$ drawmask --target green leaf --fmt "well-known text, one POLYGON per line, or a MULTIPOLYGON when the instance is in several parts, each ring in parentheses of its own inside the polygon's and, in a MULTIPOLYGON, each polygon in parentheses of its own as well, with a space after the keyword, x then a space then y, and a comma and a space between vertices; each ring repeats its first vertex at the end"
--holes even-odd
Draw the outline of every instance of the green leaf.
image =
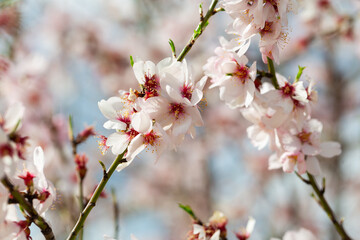
POLYGON ((170 39, 169 40, 169 44, 170 46, 174 57, 176 57, 176 50, 174 42, 170 39))
POLYGON ((130 63, 133 68, 134 62, 133 57, 130 55, 130 63))
POLYGON ((303 70, 307 67, 304 67, 298 66, 299 70, 295 80, 295 83, 298 82, 303 72, 303 70))
POLYGON ((184 205, 180 203, 179 202, 179 207, 189 214, 194 220, 198 220, 198 219, 194 213, 192 209, 189 205, 184 205))
POLYGON ((73 116, 69 115, 68 120, 68 128, 69 126, 68 130, 69 138, 72 142, 74 139, 73 126, 73 122, 72 117, 73 116))

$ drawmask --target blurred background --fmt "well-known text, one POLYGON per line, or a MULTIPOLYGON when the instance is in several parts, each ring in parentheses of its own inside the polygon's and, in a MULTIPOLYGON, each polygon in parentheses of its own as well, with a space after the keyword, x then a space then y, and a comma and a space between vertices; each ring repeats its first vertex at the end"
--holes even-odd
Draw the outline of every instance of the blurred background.
MULTIPOLYGON (((191 36, 199 21, 198 7, 201 1, 195 0, 20 0, 16 1, 2 0, 0 14, 0 111, 4 111, 9 104, 20 100, 27 107, 22 132, 30 137, 32 146, 40 145, 44 148, 46 159, 45 175, 56 185, 57 198, 47 215, 58 239, 65 239, 79 215, 77 180, 74 162, 68 137, 68 116, 72 114, 75 134, 81 131, 87 126, 93 126, 98 134, 109 135, 102 126, 105 121, 97 106, 97 101, 116 95, 119 89, 138 88, 129 59, 130 55, 155 62, 172 55, 168 39, 174 40, 178 54, 191 36)), ((246 224, 249 215, 258 221, 251 239, 260 240, 283 236, 284 231, 307 227, 321 240, 339 239, 326 215, 310 196, 312 190, 293 174, 267 170, 269 151, 259 151, 252 146, 246 135, 248 124, 238 111, 228 109, 218 98, 218 90, 207 90, 201 109, 205 126, 198 129, 197 139, 187 139, 176 152, 167 152, 157 162, 150 154, 142 153, 128 168, 112 177, 104 195, 90 215, 85 225, 84 239, 95 240, 103 239, 103 234, 126 240, 133 234, 140 240, 173 240, 186 239, 187 232, 192 229, 190 217, 178 207, 178 203, 188 204, 205 223, 215 210, 222 211, 228 218, 228 240, 235 239, 234 232, 246 224), (120 227, 119 235, 115 236, 116 221, 120 227), (120 214, 115 222, 115 212, 120 214), (117 201, 112 196, 112 188, 117 201)), ((345 229, 356 239, 360 236, 360 89, 359 1, 346 0, 330 1, 316 0, 304 0, 290 6, 289 24, 281 51, 281 65, 276 67, 278 72, 293 79, 297 75, 298 65, 306 67, 302 78, 315 80, 319 96, 318 104, 313 107, 313 116, 324 123, 323 140, 341 141, 343 152, 339 158, 321 159, 321 166, 327 181, 326 196, 339 218, 343 216, 345 229)), ((225 36, 225 29, 232 21, 223 11, 210 19, 210 24, 187 56, 194 78, 199 79, 203 76, 202 67, 218 45, 218 36, 225 36)), ((98 148, 98 138, 94 137, 79 147, 79 153, 86 153, 89 159, 87 175, 85 181, 85 195, 89 197, 102 175, 99 159, 109 166, 114 158, 110 151, 103 156, 98 148)), ((246 55, 251 61, 257 61, 259 69, 266 70, 255 39, 246 55)), ((32 228, 33 240, 43 239, 37 228, 32 228)), ((204 0, 204 10, 211 2, 204 0)), ((30 159, 33 148, 29 148, 30 159)))

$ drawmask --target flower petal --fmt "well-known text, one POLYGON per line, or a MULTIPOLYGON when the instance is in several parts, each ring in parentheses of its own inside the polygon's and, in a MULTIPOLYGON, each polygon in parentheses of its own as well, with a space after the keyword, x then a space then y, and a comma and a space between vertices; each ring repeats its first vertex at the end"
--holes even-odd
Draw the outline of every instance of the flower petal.
POLYGON ((320 155, 327 158, 331 158, 335 156, 340 155, 342 151, 341 150, 341 146, 338 142, 328 141, 330 142, 325 142, 321 143, 320 148, 320 155))
POLYGON ((312 156, 308 157, 307 156, 306 163, 306 167, 308 172, 316 176, 322 175, 321 174, 321 170, 319 162, 317 158, 312 156))

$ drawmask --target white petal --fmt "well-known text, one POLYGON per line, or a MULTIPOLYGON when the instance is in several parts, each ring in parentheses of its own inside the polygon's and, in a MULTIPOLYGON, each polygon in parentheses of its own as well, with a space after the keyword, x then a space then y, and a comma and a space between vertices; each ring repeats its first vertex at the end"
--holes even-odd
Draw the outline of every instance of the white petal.
POLYGON ((106 143, 107 146, 112 146, 112 152, 114 155, 118 155, 123 153, 127 147, 129 143, 129 138, 126 134, 122 133, 114 133, 110 135, 107 140, 106 143))
POLYGON ((187 117, 180 119, 179 119, 173 124, 172 129, 172 133, 174 136, 178 136, 184 134, 186 134, 190 127, 192 122, 192 118, 188 116, 187 117))
POLYGON ((249 38, 245 43, 239 50, 238 53, 237 51, 238 56, 243 56, 245 54, 249 47, 251 43, 251 41, 249 38))
POLYGON ((254 218, 250 217, 249 218, 246 228, 246 232, 250 235, 253 231, 255 226, 256 220, 254 218))
POLYGON ((131 124, 136 131, 140 133, 146 133, 150 131, 152 127, 152 121, 148 115, 142 111, 141 111, 132 115, 132 117, 131 124))
POLYGON ((196 224, 194 224, 193 227, 193 233, 195 234, 199 234, 199 240, 205 240, 206 234, 205 236, 205 231, 203 226, 196 224))
POLYGON ((277 154, 272 154, 269 158, 269 164, 268 168, 269 170, 281 168, 282 167, 282 163, 281 163, 280 159, 277 154))
POLYGON ((154 63, 150 61, 146 61, 144 65, 144 70, 145 74, 151 77, 156 74, 156 67, 154 63))
POLYGON ((140 134, 133 139, 129 145, 127 155, 126 153, 126 158, 128 161, 132 161, 138 154, 146 148, 145 144, 143 142, 144 139, 142 135, 140 134))
POLYGON ((269 134, 265 132, 262 128, 257 125, 253 125, 247 128, 247 134, 248 136, 251 140, 254 146, 258 148, 260 150, 264 148, 267 144, 269 141, 269 134))
POLYGON ((220 238, 220 230, 217 230, 212 236, 210 239, 211 240, 219 240, 220 238))
POLYGON ((320 155, 327 158, 330 158, 341 154, 341 145, 337 142, 330 141, 328 142, 321 143, 320 148, 320 155))
POLYGON ((200 90, 201 91, 202 91, 206 83, 208 78, 207 76, 204 76, 196 83, 195 88, 200 90))
POLYGON ((36 147, 33 154, 34 164, 36 168, 39 173, 43 173, 44 165, 44 154, 43 149, 39 146, 37 147, 36 147))
POLYGON ((98 106, 103 115, 107 118, 111 120, 117 118, 117 113, 114 107, 114 105, 121 105, 116 107, 120 107, 119 108, 123 105, 123 101, 121 98, 117 97, 112 97, 107 100, 100 100, 102 101, 98 102, 98 106))
POLYGON ((191 101, 191 105, 194 106, 199 103, 202 99, 203 97, 203 93, 202 91, 198 89, 194 89, 194 90, 192 94, 191 101))
POLYGON ((222 63, 221 67, 224 74, 233 73, 236 71, 237 67, 237 63, 233 61, 227 61, 223 63, 222 63))
POLYGON ((198 127, 204 125, 199 109, 195 106, 193 107, 188 107, 186 108, 186 112, 191 116, 192 120, 192 124, 198 127))
POLYGON ((248 107, 250 105, 254 98, 255 85, 253 81, 249 80, 247 80, 245 84, 245 90, 246 88, 245 95, 246 93, 245 102, 245 107, 248 107))
POLYGON ((321 174, 321 170, 319 162, 317 158, 315 157, 309 156, 311 157, 307 157, 306 162, 306 167, 308 172, 316 176, 322 175, 321 174))
POLYGON ((106 129, 110 129, 125 130, 127 126, 126 123, 119 121, 115 121, 117 122, 109 120, 107 121, 103 124, 103 127, 106 129))
POLYGON ((307 143, 303 144, 302 148, 302 152, 306 155, 307 155, 313 156, 319 154, 320 150, 318 147, 311 145, 307 143))
POLYGON ((144 62, 140 60, 140 61, 135 62, 133 66, 133 70, 136 78, 138 80, 139 84, 144 84, 145 82, 144 64, 144 62))

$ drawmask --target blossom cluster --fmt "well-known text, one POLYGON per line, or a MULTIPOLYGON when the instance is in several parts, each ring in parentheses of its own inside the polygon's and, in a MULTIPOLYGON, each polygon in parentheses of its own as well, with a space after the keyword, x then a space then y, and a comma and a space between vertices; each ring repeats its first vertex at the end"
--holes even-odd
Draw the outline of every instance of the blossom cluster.
MULTIPOLYGON (((32 206, 39 215, 44 215, 46 211, 50 208, 55 198, 56 194, 55 188, 51 182, 46 179, 44 172, 44 166, 45 164, 43 151, 41 147, 35 147, 32 161, 26 160, 26 149, 28 137, 23 137, 19 132, 25 108, 20 102, 10 106, 3 117, 0 114, 0 179, 7 179, 14 183, 16 188, 25 199, 31 202, 32 206)), ((31 239, 30 234, 30 226, 33 221, 29 219, 23 220, 18 220, 14 204, 8 204, 9 202, 18 203, 16 199, 9 195, 8 190, 1 183, 0 188, 0 239, 31 239)))
POLYGON ((119 96, 112 97, 107 100, 101 100, 98 104, 102 114, 109 120, 103 124, 106 129, 112 129, 117 132, 111 134, 108 138, 102 136, 101 146, 105 147, 105 149, 110 147, 113 154, 121 154, 126 151, 125 157, 127 160, 127 164, 122 164, 117 168, 120 170, 129 165, 137 155, 145 149, 155 152, 159 156, 166 149, 172 149, 182 142, 186 134, 188 134, 194 137, 196 133, 195 127, 203 125, 198 105, 203 97, 203 89, 207 78, 205 77, 196 82, 189 71, 186 61, 179 62, 174 58, 166 58, 155 65, 154 62, 138 60, 133 64, 133 68, 135 76, 140 85, 141 91, 131 89, 128 91, 119 91, 119 96))
POLYGON ((227 30, 227 33, 234 34, 238 37, 232 40, 233 43, 250 39, 257 34, 260 34, 261 38, 259 45, 259 48, 264 62, 267 63, 267 56, 277 62, 279 61, 279 47, 287 41, 287 34, 285 30, 287 26, 287 15, 292 5, 290 0, 224 0, 222 3, 226 12, 234 19, 232 23, 227 30))
MULTIPOLYGON (((317 101, 317 93, 314 89, 314 81, 305 82, 300 80, 303 68, 299 68, 299 73, 296 79, 292 82, 274 71, 268 75, 264 75, 256 69, 256 61, 249 67, 247 58, 245 54, 249 47, 250 41, 243 41, 234 48, 232 43, 220 38, 221 47, 215 49, 216 56, 211 57, 203 68, 206 75, 211 78, 211 88, 219 87, 220 97, 231 109, 239 109, 243 116, 254 125, 247 128, 247 134, 256 148, 263 149, 267 144, 273 153, 269 159, 269 169, 283 168, 284 172, 293 172, 296 165, 299 173, 303 174, 307 171, 316 175, 320 174, 320 168, 316 156, 320 155, 329 158, 341 154, 340 144, 336 142, 321 142, 322 123, 316 119, 311 119, 311 105, 317 101), (271 78, 273 85, 261 80, 271 78)), ((249 29, 267 23, 265 18, 261 22, 256 14, 259 9, 254 6, 261 5, 261 11, 273 9, 263 16, 273 16, 276 20, 272 24, 278 24, 279 19, 284 19, 285 13, 284 8, 285 1, 279 1, 280 5, 276 5, 276 1, 265 1, 264 5, 261 1, 252 1, 252 5, 248 4, 250 1, 224 1, 225 9, 235 9, 245 11, 247 16, 251 13, 255 14, 247 24, 249 29)), ((232 16, 240 11, 233 10, 229 12, 232 16)), ((234 24, 241 20, 239 16, 234 24)), ((260 45, 265 40, 263 36, 260 45)))

